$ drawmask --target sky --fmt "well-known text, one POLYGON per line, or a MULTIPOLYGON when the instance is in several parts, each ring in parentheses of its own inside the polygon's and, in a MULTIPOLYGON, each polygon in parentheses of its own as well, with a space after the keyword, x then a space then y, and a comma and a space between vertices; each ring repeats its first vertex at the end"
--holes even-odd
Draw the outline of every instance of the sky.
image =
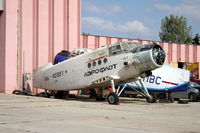
POLYGON ((188 26, 192 26, 192 32, 193 38, 196 33, 200 33, 200 0, 82 0, 82 33, 88 33, 92 35, 109 36, 114 37, 129 38, 145 40, 149 40, 160 41, 159 35, 161 23, 162 19, 171 14, 186 17, 188 26))

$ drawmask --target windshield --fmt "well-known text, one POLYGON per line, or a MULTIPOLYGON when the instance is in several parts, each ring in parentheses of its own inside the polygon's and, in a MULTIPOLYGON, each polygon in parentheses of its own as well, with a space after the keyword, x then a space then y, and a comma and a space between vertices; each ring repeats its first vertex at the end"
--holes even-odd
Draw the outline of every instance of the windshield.
POLYGON ((200 87, 200 85, 196 83, 192 82, 190 82, 190 87, 200 87))
POLYGON ((138 47, 140 45, 138 43, 129 41, 127 42, 121 42, 121 47, 122 47, 124 51, 129 51, 133 49, 134 48, 138 47))
POLYGON ((116 43, 109 48, 109 51, 110 55, 114 55, 123 53, 124 52, 128 52, 132 50, 132 49, 137 47, 140 45, 138 43, 129 41, 126 42, 125 40, 124 42, 120 42, 116 43))

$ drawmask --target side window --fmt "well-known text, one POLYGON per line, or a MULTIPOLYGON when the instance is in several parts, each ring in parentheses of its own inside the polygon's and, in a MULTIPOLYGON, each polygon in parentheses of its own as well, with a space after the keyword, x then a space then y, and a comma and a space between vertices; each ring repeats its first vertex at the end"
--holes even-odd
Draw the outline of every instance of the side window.
POLYGON ((117 45, 116 48, 117 52, 119 50, 121 50, 121 45, 117 45))
POLYGON ((98 62, 98 65, 101 65, 102 61, 100 59, 98 62))
POLYGON ((91 66, 91 63, 88 63, 88 68, 92 67, 91 66))
POLYGON ((103 61, 105 63, 107 63, 107 58, 104 58, 103 61))
POLYGON ((92 66, 96 66, 96 62, 91 63, 94 65, 92 66))

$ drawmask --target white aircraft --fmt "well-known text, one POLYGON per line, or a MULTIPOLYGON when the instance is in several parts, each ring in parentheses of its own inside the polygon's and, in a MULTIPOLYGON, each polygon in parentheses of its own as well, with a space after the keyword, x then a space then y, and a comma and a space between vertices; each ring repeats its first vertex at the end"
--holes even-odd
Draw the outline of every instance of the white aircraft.
MULTIPOLYGON (((171 66, 167 64, 164 64, 162 67, 152 71, 152 75, 143 79, 144 84, 148 91, 151 96, 151 98, 147 98, 147 102, 153 103, 156 102, 157 98, 169 100, 169 102, 174 102, 174 100, 173 96, 170 95, 172 94, 176 94, 173 92, 187 92, 189 88, 190 75, 190 71, 174 67, 171 66)), ((125 84, 120 85, 119 87, 121 87, 120 91, 122 94, 122 92, 126 95, 133 95, 138 93, 144 95, 142 96, 146 96, 146 93, 139 89, 142 87, 138 85, 138 81, 135 82, 133 82, 125 84), (121 89, 123 88, 124 90, 121 89)))
MULTIPOLYGON (((154 43, 141 46, 137 43, 129 41, 125 42, 121 42, 99 48, 89 52, 82 54, 59 63, 55 65, 49 63, 35 70, 33 74, 33 88, 40 88, 46 90, 53 91, 56 93, 62 92, 70 90, 78 90, 94 88, 100 88, 108 86, 111 86, 112 92, 108 95, 107 99, 110 104, 114 104, 118 103, 118 92, 115 92, 115 86, 127 82, 139 80, 142 85, 142 78, 151 75, 151 71, 162 66, 165 60, 165 53, 162 48, 158 45, 154 43)), ((148 96, 148 92, 144 86, 144 91, 146 91, 148 96)))

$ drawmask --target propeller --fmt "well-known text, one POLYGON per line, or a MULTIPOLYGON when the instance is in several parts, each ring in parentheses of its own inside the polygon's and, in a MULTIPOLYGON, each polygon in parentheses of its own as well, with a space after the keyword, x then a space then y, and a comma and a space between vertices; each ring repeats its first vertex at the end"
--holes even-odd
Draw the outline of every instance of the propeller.
POLYGON ((153 53, 153 58, 156 63, 160 65, 162 65, 164 63, 166 55, 164 51, 161 47, 153 47, 153 51, 152 49, 153 53))

